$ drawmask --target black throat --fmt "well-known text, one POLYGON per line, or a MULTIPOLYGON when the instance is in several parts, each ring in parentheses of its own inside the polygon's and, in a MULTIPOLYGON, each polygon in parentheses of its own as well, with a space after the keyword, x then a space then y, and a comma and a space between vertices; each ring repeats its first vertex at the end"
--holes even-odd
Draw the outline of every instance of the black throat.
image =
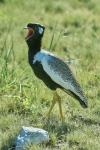
POLYGON ((29 63, 32 67, 32 65, 35 54, 41 50, 41 48, 42 38, 40 37, 33 37, 31 38, 26 41, 29 49, 28 51, 28 55, 29 63))
POLYGON ((30 39, 26 41, 29 49, 29 52, 32 54, 30 55, 34 55, 41 50, 41 45, 42 39, 39 37, 34 37, 30 38, 30 39))

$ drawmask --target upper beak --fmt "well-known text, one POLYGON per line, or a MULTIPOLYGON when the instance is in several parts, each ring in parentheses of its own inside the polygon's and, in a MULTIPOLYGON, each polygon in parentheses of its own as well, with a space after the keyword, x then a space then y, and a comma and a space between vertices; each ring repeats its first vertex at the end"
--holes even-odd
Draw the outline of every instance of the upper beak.
POLYGON ((25 28, 24 26, 24 29, 28 29, 27 25, 25 28))

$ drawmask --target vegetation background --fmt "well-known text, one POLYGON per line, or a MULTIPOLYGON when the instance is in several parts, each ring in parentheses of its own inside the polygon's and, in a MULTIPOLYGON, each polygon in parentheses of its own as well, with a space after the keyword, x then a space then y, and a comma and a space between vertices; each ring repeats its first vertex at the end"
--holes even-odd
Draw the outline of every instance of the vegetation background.
POLYGON ((0 0, 0 150, 9 150, 13 149, 15 138, 22 126, 28 126, 39 127, 44 129, 48 131, 50 135, 50 142, 47 144, 32 146, 28 149, 33 150, 95 150, 100 150, 100 0, 26 0, 0 0), (79 104, 76 100, 61 91, 60 92, 62 99, 63 110, 65 114, 65 123, 63 126, 59 117, 59 113, 58 106, 55 106, 48 122, 46 122, 46 113, 50 106, 52 98, 52 92, 45 87, 43 83, 34 76, 32 71, 28 63, 27 54, 27 46, 25 42, 24 38, 26 34, 23 28, 28 22, 38 22, 45 25, 46 29, 45 34, 43 40, 43 48, 50 50, 57 55, 67 60, 72 60, 73 62, 70 66, 84 90, 88 98, 89 108, 84 110, 79 104), (66 36, 62 33, 66 32, 66 36))

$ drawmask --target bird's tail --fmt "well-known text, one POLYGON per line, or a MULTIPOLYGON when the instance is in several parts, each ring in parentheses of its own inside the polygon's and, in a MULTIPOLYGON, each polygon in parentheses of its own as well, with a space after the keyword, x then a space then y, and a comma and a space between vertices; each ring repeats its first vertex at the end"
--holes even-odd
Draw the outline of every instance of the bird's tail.
POLYGON ((87 108, 88 107, 88 103, 87 98, 83 95, 84 96, 79 96, 73 92, 71 91, 67 91, 68 94, 73 96, 76 100, 78 100, 80 104, 83 108, 87 108))

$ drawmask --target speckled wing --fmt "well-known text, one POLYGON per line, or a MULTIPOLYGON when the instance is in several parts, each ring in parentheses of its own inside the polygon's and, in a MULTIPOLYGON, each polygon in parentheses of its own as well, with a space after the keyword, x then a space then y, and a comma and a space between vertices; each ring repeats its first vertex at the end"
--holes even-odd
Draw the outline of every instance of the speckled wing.
POLYGON ((79 84, 76 80, 67 64, 60 59, 54 56, 49 55, 45 55, 47 56, 43 58, 42 61, 43 68, 47 74, 51 77, 52 80, 61 86, 66 90, 71 91, 71 93, 73 93, 80 99, 82 103, 87 106, 87 101, 86 97, 85 97, 83 92, 79 84))

